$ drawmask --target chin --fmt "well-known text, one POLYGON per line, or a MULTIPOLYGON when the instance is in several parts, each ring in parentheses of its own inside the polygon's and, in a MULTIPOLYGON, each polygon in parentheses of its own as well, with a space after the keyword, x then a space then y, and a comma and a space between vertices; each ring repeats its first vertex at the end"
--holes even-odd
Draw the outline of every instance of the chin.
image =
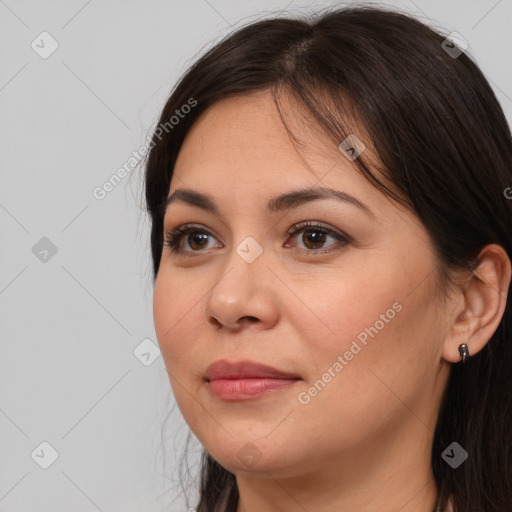
MULTIPOLYGON (((270 442, 265 439, 265 446, 255 441, 248 438, 245 440, 233 440, 228 443, 224 443, 223 449, 208 451, 216 461, 220 464, 227 470, 235 474, 249 474, 254 475, 261 474, 263 478, 269 478, 269 473, 273 476, 281 475, 282 476, 289 475, 290 471, 293 472, 293 467, 302 468, 305 461, 298 459, 298 455, 296 451, 289 453, 283 452, 270 442), (228 446, 230 451, 225 451, 228 446)), ((279 443, 280 446, 285 446, 288 450, 294 447, 287 443, 279 443)))

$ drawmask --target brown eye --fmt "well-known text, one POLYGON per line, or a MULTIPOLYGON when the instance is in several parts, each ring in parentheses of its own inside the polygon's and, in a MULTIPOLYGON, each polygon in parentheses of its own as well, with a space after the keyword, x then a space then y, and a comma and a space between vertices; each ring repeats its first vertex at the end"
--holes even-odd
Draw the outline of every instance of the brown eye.
POLYGON ((302 241, 305 245, 307 249, 317 249, 321 247, 325 242, 327 235, 324 230, 314 229, 303 230, 302 241))
POLYGON ((214 239, 213 235, 208 231, 202 228, 196 226, 186 225, 165 233, 165 245, 170 247, 173 253, 186 253, 201 252, 201 250, 206 248, 208 243, 208 237, 212 237, 214 239), (191 249, 183 249, 182 244, 183 240, 185 240, 191 249))
POLYGON ((330 252, 334 248, 346 245, 351 241, 349 237, 333 230, 314 223, 301 223, 303 224, 293 226, 287 234, 293 238, 302 232, 302 236, 297 238, 302 243, 304 247, 297 247, 298 249, 310 254, 330 252), (335 240, 335 243, 331 243, 324 248, 324 246, 327 242, 329 237, 335 240))
POLYGON ((190 232, 187 238, 187 242, 188 242, 190 247, 194 249, 199 249, 203 248, 205 241, 207 241, 208 234, 199 232, 190 232))

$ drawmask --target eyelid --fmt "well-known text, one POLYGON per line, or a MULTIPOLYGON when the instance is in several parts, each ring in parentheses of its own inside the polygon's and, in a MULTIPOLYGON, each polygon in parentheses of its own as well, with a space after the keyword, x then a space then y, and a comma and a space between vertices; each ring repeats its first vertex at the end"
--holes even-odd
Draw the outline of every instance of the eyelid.
POLYGON ((334 228, 319 221, 301 221, 294 224, 287 232, 287 236, 293 236, 304 228, 309 226, 313 228, 317 227, 318 228, 325 231, 330 234, 346 239, 348 241, 352 241, 352 238, 341 230, 334 228))

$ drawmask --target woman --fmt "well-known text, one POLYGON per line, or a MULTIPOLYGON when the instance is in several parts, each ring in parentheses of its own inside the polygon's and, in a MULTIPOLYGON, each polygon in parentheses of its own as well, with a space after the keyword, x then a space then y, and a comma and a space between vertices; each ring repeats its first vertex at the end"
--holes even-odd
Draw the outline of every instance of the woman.
POLYGON ((508 124, 491 88, 457 36, 445 37, 405 14, 359 6, 327 11, 312 19, 266 19, 241 28, 208 51, 183 75, 163 109, 147 162, 144 190, 152 224, 151 239, 154 275, 154 317, 156 331, 176 401, 188 425, 204 447, 198 511, 300 511, 503 512, 512 510, 511 433, 512 311, 508 299, 511 276, 512 202, 506 192, 512 185, 512 142, 508 124))

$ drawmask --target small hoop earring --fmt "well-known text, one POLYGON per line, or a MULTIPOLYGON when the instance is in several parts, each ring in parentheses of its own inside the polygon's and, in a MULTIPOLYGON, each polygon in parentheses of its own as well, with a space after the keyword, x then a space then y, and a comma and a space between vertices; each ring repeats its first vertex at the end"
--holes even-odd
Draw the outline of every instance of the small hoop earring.
POLYGON ((462 363, 465 364, 470 356, 468 346, 467 344, 460 344, 458 348, 460 355, 462 359, 462 363))

